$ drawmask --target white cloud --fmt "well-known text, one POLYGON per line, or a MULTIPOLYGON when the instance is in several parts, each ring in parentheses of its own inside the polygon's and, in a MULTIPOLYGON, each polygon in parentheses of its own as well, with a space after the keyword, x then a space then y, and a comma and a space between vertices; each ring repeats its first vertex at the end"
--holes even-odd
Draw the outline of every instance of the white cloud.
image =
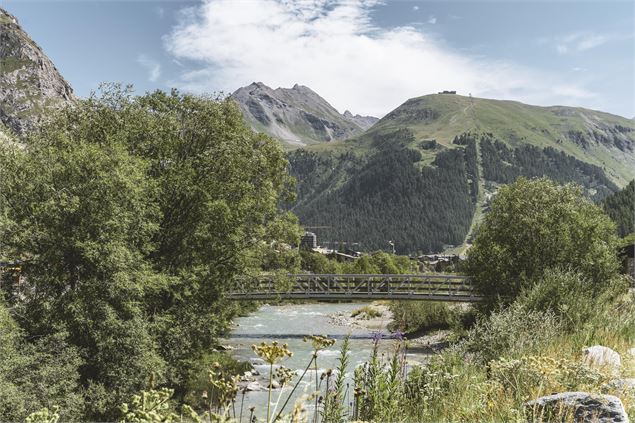
POLYGON ((137 61, 138 63, 147 69, 148 73, 148 80, 151 82, 156 82, 161 74, 161 66, 158 62, 147 56, 143 54, 138 56, 137 61))
POLYGON ((436 24, 437 20, 438 19, 434 16, 430 16, 427 22, 431 24, 436 24))
POLYGON ((503 61, 471 56, 451 49, 435 38, 410 26, 379 28, 372 23, 372 8, 380 4, 375 0, 309 0, 301 2, 286 0, 261 0, 249 3, 232 0, 206 0, 202 5, 182 10, 179 25, 164 39, 167 50, 176 58, 198 61, 200 68, 185 70, 174 84, 185 90, 197 92, 223 91, 229 92, 255 81, 261 81, 273 87, 292 85, 298 83, 309 86, 341 111, 349 109, 356 113, 383 115, 409 98, 446 89, 482 97, 513 99, 536 104, 578 104, 581 98, 588 98, 594 95, 571 81, 562 81, 556 76, 503 61))
POLYGON ((413 10, 416 11, 420 10, 419 9, 419 6, 415 6, 417 5, 413 6, 413 10))
POLYGON ((614 39, 621 38, 613 34, 600 34, 585 32, 575 32, 562 37, 557 37, 555 40, 555 48, 558 53, 562 55, 575 52, 581 52, 598 47, 614 39))

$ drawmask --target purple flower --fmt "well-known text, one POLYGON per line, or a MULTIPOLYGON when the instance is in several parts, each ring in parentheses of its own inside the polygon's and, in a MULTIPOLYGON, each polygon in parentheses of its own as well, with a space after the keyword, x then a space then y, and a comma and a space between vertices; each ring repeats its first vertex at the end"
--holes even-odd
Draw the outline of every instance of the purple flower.
POLYGON ((393 334, 393 338, 397 340, 402 341, 404 338, 404 333, 399 330, 396 330, 393 334))
POLYGON ((372 338, 375 343, 379 342, 383 337, 383 333, 380 331, 375 331, 377 332, 372 332, 372 338))

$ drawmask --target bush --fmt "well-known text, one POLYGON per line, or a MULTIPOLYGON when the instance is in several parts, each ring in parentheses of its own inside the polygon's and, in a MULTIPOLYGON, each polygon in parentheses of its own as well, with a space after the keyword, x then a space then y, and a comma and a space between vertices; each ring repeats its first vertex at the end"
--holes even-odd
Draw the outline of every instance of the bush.
POLYGON ((484 364, 503 356, 512 357, 531 353, 555 340, 561 332, 561 325, 555 314, 549 311, 542 311, 526 310, 521 304, 515 303, 506 309, 492 314, 486 318, 481 318, 468 334, 461 344, 461 348, 466 352, 474 355, 476 360, 484 364))
POLYGON ((629 286, 622 278, 614 278, 607 283, 606 289, 602 292, 597 292, 597 285, 592 284, 584 275, 577 271, 556 269, 547 269, 540 281, 523 293, 518 300, 527 310, 542 311, 549 311, 555 314, 562 322, 566 329, 572 331, 579 328, 600 312, 618 296, 626 292, 629 286))
POLYGON ((454 308, 443 302, 415 301, 396 301, 390 303, 390 308, 393 313, 393 322, 390 329, 398 329, 404 332, 413 332, 424 329, 441 328, 448 328, 454 324, 458 319, 460 313, 454 308))
POLYGON ((529 355, 514 359, 501 358, 490 363, 491 379, 502 386, 506 394, 512 396, 517 402, 523 402, 556 392, 591 389, 599 389, 600 385, 608 380, 601 373, 588 367, 577 361, 566 358, 557 359, 550 357, 529 355))
POLYGON ((568 267, 582 276, 599 292, 607 285, 618 272, 619 266, 615 251, 618 242, 614 223, 596 206, 582 196, 580 187, 573 185, 561 186, 545 178, 530 180, 520 177, 515 183, 501 188, 479 230, 464 266, 464 270, 472 279, 474 286, 488 300, 480 307, 488 312, 492 311, 497 303, 509 304, 525 289, 529 289, 542 278, 547 269, 568 267))
POLYGON ((375 318, 382 317, 382 312, 371 306, 365 306, 355 310, 351 313, 351 317, 359 317, 365 320, 375 318))

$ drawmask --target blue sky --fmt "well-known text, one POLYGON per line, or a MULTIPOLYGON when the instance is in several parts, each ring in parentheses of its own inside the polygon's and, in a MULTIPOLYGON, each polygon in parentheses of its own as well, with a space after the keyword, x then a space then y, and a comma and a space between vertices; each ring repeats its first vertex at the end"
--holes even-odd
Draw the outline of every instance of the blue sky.
POLYGON ((589 107, 629 117, 635 116, 634 94, 635 54, 634 41, 635 17, 633 1, 440 1, 314 0, 303 2, 273 0, 140 1, 50 1, 4 0, 1 5, 17 17, 22 26, 40 45, 80 96, 86 96, 103 81, 117 81, 133 84, 138 91, 177 88, 198 93, 229 92, 257 80, 274 87, 298 84, 309 86, 342 111, 381 116, 409 98, 445 89, 455 89, 464 95, 515 100, 542 105, 558 104, 589 107))

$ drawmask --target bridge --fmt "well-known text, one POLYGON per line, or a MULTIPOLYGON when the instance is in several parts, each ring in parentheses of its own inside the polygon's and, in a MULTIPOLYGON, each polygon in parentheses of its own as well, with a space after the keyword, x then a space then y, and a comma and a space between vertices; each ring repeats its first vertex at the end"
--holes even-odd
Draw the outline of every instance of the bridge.
POLYGON ((474 291, 468 278, 464 276, 427 274, 413 275, 380 274, 295 274, 287 276, 286 281, 282 282, 274 276, 247 277, 236 280, 232 289, 227 293, 226 298, 234 300, 267 300, 290 299, 328 300, 417 300, 463 302, 475 302, 483 300, 474 291))

